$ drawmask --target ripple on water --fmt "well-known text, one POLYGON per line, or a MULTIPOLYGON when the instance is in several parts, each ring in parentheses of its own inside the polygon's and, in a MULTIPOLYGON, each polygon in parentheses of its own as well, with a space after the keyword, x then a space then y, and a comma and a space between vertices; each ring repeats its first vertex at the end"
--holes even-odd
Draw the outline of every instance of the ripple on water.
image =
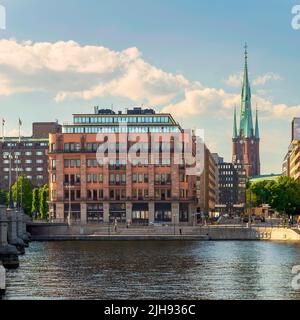
POLYGON ((300 244, 261 242, 56 242, 47 243, 32 243, 24 256, 20 258, 20 269, 7 272, 7 292, 6 299, 300 299, 300 292, 293 291, 291 287, 292 275, 291 270, 294 265, 300 264, 300 244))

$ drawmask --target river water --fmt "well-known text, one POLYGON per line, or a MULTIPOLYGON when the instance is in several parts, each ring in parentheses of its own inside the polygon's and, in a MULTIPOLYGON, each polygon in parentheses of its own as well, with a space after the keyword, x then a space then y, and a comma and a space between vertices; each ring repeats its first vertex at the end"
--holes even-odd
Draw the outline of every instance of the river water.
POLYGON ((291 283, 294 276, 291 271, 294 265, 300 265, 300 244, 286 243, 259 242, 154 242, 60 242, 32 243, 24 256, 20 257, 20 268, 16 270, 7 272, 7 292, 6 299, 226 299, 300 299, 300 290, 293 290, 291 283))

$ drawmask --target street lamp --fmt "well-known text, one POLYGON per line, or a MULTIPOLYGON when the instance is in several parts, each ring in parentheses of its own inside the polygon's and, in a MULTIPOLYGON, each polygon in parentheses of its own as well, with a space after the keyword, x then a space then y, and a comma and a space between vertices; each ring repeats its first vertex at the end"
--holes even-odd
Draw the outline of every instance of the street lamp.
POLYGON ((12 153, 10 152, 3 156, 4 159, 8 159, 9 161, 9 200, 8 207, 13 210, 14 206, 12 195, 12 162, 13 158, 14 158, 12 153))
POLYGON ((175 220, 176 216, 177 215, 173 214, 174 224, 174 237, 176 234, 176 229, 175 220))
POLYGON ((70 227, 72 220, 72 216, 71 218, 72 213, 71 206, 71 189, 74 189, 74 187, 70 182, 68 186, 69 192, 69 201, 68 216, 68 224, 70 227))

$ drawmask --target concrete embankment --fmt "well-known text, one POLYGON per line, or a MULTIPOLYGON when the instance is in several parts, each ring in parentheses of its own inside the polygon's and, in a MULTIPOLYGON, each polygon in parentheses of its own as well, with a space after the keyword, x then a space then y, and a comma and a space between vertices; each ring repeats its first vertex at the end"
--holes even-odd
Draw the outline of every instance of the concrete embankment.
POLYGON ((4 294, 6 290, 6 272, 4 267, 3 266, 1 260, 0 263, 0 298, 1 300, 1 296, 4 295, 4 294))
POLYGON ((286 228, 253 227, 249 228, 242 226, 231 226, 183 227, 176 226, 162 227, 145 227, 131 226, 129 229, 124 226, 119 226, 115 232, 112 226, 96 225, 76 225, 68 226, 67 224, 35 223, 29 223, 28 229, 32 236, 32 240, 39 241, 74 241, 78 240, 87 241, 117 241, 121 240, 126 241, 132 241, 163 240, 170 241, 174 240, 197 241, 209 240, 222 241, 228 240, 231 241, 256 241, 262 240, 277 241, 300 241, 300 231, 286 228))

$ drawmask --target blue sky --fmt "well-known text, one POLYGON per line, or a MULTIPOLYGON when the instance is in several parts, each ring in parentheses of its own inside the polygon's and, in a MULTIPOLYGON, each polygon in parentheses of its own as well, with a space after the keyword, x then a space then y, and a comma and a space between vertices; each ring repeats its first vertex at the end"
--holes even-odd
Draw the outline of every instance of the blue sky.
MULTIPOLYGON (((175 117, 187 127, 205 128, 207 142, 212 149, 230 161, 231 153, 232 114, 235 103, 239 108, 240 74, 243 68, 243 45, 246 40, 249 46, 249 67, 254 99, 253 108, 257 102, 262 118, 260 123, 262 138, 262 168, 264 172, 280 172, 282 161, 290 140, 290 123, 293 116, 300 115, 299 70, 300 32, 291 28, 292 8, 298 1, 280 0, 227 1, 201 0, 126 0, 95 1, 69 0, 58 1, 16 0, 0 0, 7 10, 7 29, 0 31, 0 39, 11 39, 8 43, 1 44, 12 49, 11 55, 18 61, 33 61, 24 59, 27 51, 22 42, 30 40, 31 59, 43 60, 36 69, 24 72, 14 69, 12 65, 1 60, 2 51, 0 46, 0 116, 7 119, 7 131, 14 134, 19 115, 24 123, 23 132, 29 134, 31 130, 31 122, 49 120, 70 121, 72 112, 89 112, 94 105, 129 107, 140 104, 155 105, 158 110, 174 111, 175 117), (104 74, 96 75, 76 70, 76 84, 72 83, 74 69, 56 71, 58 66, 49 69, 42 57, 43 51, 36 52, 33 44, 46 42, 52 45, 61 41, 65 43, 71 40, 76 42, 81 49, 85 46, 104 47, 111 52, 121 53, 130 48, 136 48, 136 52, 126 53, 127 59, 146 62, 147 66, 132 79, 133 68, 141 64, 130 65, 130 79, 130 95, 123 82, 117 84, 108 95, 111 84, 91 95, 91 89, 100 81, 103 86, 107 84, 102 78, 104 74), (138 76, 146 75, 148 68, 156 67, 150 73, 156 80, 143 85, 141 92, 150 96, 144 97, 133 90, 139 90, 138 76), (80 85, 81 81, 92 84, 85 88, 90 94, 74 94, 74 88, 80 85), (60 83, 68 98, 54 100, 60 90, 60 83), (13 52, 16 48, 15 43, 19 46, 17 51, 13 52), (55 85, 49 81, 57 81, 55 85)), ((83 49, 79 56, 76 66, 85 59, 83 49)), ((98 55, 88 50, 88 57, 94 61, 98 55)), ((119 64, 124 62, 121 54, 113 59, 119 64)), ((117 71, 109 74, 110 81, 119 75, 117 71)), ((101 66, 106 64, 106 55, 101 57, 101 66)), ((74 48, 66 48, 72 52, 74 48)))

